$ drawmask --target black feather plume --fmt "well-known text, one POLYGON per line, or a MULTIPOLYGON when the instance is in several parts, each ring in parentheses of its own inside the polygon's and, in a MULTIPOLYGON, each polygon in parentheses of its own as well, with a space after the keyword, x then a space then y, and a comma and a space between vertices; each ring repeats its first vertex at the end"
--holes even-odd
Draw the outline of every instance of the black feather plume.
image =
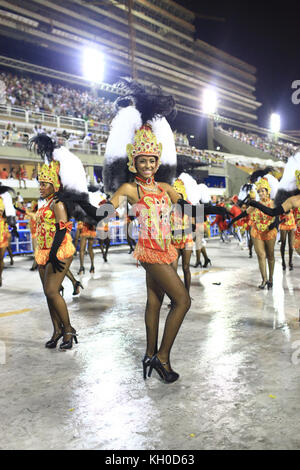
POLYGON ((120 90, 125 94, 116 101, 116 106, 123 107, 127 104, 134 104, 137 109, 141 114, 141 117, 144 125, 148 121, 158 117, 167 117, 172 120, 176 115, 176 104, 172 95, 165 95, 160 87, 156 85, 152 85, 147 89, 141 84, 136 81, 129 78, 121 78, 120 82, 117 84, 120 90))
POLYGON ((53 152, 55 148, 55 145, 51 138, 46 134, 42 133, 35 136, 29 140, 28 145, 30 151, 34 151, 39 155, 45 160, 45 156, 47 158, 49 162, 53 160, 53 152))
POLYGON ((254 172, 250 175, 250 181, 251 183, 255 183, 259 177, 263 177, 267 174, 271 172, 273 169, 273 168, 269 166, 262 170, 258 170, 254 172))
POLYGON ((3 186, 0 182, 0 195, 5 193, 7 192, 11 192, 14 196, 15 194, 15 190, 12 188, 8 186, 4 185, 3 186))

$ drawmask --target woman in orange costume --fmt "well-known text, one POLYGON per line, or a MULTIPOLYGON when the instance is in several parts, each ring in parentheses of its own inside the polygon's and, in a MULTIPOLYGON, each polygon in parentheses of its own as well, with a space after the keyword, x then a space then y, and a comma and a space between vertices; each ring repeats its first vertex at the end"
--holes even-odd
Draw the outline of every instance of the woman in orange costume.
POLYGON ((70 233, 72 228, 72 223, 68 221, 68 215, 66 207, 63 202, 54 202, 54 193, 59 190, 60 186, 59 171, 59 163, 53 160, 49 165, 45 164, 39 172, 40 194, 42 198, 46 200, 43 206, 36 213, 37 246, 35 257, 47 302, 54 330, 52 337, 45 346, 52 349, 56 347, 58 340, 63 336, 63 341, 60 345, 61 350, 72 349, 73 337, 77 343, 76 331, 71 325, 66 304, 63 298, 60 294, 60 288, 63 280, 71 264, 75 250, 70 233))
POLYGON ((80 232, 80 268, 78 274, 85 273, 84 262, 84 256, 87 243, 88 245, 88 251, 90 258, 91 262, 90 273, 95 273, 94 262, 94 258, 93 245, 96 235, 96 227, 83 222, 78 222, 78 228, 80 232))
POLYGON ((127 95, 121 98, 122 106, 113 120, 106 147, 104 174, 105 192, 114 193, 108 203, 101 207, 103 214, 97 216, 97 209, 90 204, 81 200, 76 200, 90 217, 99 222, 106 216, 112 214, 125 200, 134 206, 140 225, 139 238, 133 255, 141 264, 146 272, 147 300, 145 315, 146 334, 147 340, 146 354, 143 360, 143 370, 145 379, 149 368, 149 377, 154 368, 166 383, 172 383, 180 377, 172 370, 170 362, 170 352, 185 315, 190 307, 190 297, 184 285, 171 264, 177 259, 177 251, 171 242, 170 210, 172 203, 188 204, 179 195, 170 184, 163 182, 157 183, 154 178, 155 174, 164 175, 159 181, 170 180, 170 175, 176 172, 176 151, 173 133, 165 117, 171 115, 174 110, 175 104, 173 97, 163 95, 159 87, 152 87, 149 94, 139 82, 124 79, 127 95), (166 320, 161 344, 158 348, 158 334, 160 311, 165 293, 171 300, 171 307, 166 320))
POLYGON ((6 250, 8 246, 8 242, 10 234, 9 232, 8 225, 5 218, 3 217, 5 209, 4 203, 1 197, 0 198, 0 288, 2 285, 2 274, 4 266, 4 255, 6 250))
MULTIPOLYGON (((273 286, 273 277, 275 261, 274 251, 277 233, 275 217, 269 216, 257 208, 252 207, 248 207, 247 210, 241 213, 239 218, 244 217, 250 213, 251 236, 257 256, 260 271, 262 278, 262 282, 258 287, 263 290, 266 286, 270 290, 273 286), (267 277, 266 259, 268 261, 269 273, 269 280, 267 277)), ((271 187, 267 177, 261 177, 255 184, 260 200, 259 207, 274 208, 274 201, 270 199, 271 187)), ((236 222, 237 217, 230 222, 232 223, 236 222)), ((252 204, 253 200, 249 203, 252 204)))
POLYGON ((293 265, 292 261, 293 253, 293 248, 295 237, 295 233, 296 225, 294 215, 292 209, 289 213, 280 215, 279 218, 280 222, 281 222, 279 226, 281 246, 280 249, 282 260, 282 267, 285 272, 286 268, 285 257, 285 252, 286 240, 288 237, 289 253, 289 270, 293 270, 293 265))

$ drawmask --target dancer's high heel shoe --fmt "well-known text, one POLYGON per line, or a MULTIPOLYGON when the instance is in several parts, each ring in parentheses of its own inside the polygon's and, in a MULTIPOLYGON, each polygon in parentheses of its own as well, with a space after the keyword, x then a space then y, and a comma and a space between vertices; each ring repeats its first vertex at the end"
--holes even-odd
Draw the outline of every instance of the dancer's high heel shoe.
POLYGON ((91 265, 90 271, 88 272, 92 273, 95 273, 95 270, 94 265, 91 265))
POLYGON ((268 283, 268 281, 262 281, 262 283, 257 287, 260 289, 264 289, 268 283))
POLYGON ((293 270, 293 265, 291 261, 289 264, 289 269, 290 271, 293 270))
POLYGON ((286 269, 286 265, 285 261, 282 261, 282 268, 284 272, 286 269))
POLYGON ((147 369, 150 365, 151 360, 153 356, 157 354, 157 347, 156 347, 152 356, 150 356, 146 353, 142 361, 143 369, 143 374, 145 381, 147 377, 147 369))
POLYGON ((49 349, 55 349, 57 345, 57 343, 62 336, 63 338, 63 332, 62 330, 56 338, 55 336, 55 332, 51 339, 47 342, 46 341, 45 347, 49 349))
POLYGON ((209 263, 211 267, 212 264, 211 261, 208 257, 206 261, 205 259, 205 262, 203 266, 203 268, 206 268, 208 265, 209 263))
POLYGON ((147 368, 150 367, 150 363, 152 358, 150 356, 146 355, 145 355, 142 361, 143 369, 143 377, 145 381, 147 377, 147 368))
POLYGON ((154 355, 150 361, 150 367, 148 375, 148 377, 151 377, 152 371, 154 369, 156 370, 159 375, 165 383, 170 383, 174 382, 179 378, 179 374, 173 371, 173 370, 169 371, 165 369, 164 365, 165 365, 169 364, 167 363, 169 362, 163 363, 158 359, 157 355, 154 355))
POLYGON ((85 268, 82 266, 81 266, 77 274, 80 275, 82 272, 84 275, 85 271, 85 268))
POLYGON ((267 284, 267 288, 268 290, 272 289, 273 285, 273 282, 272 281, 268 281, 267 284))
POLYGON ((74 290, 72 294, 74 296, 79 294, 80 293, 79 286, 81 289, 85 289, 84 288, 81 283, 82 282, 76 281, 75 285, 74 286, 74 290))
POLYGON ((73 332, 70 332, 64 333, 64 336, 71 336, 69 340, 67 341, 62 342, 60 345, 60 350, 67 350, 72 349, 73 343, 73 337, 76 344, 78 343, 77 337, 75 329, 73 332))
POLYGON ((199 262, 195 262, 197 263, 192 267, 197 268, 199 265, 202 269, 202 265, 201 261, 197 261, 199 262))

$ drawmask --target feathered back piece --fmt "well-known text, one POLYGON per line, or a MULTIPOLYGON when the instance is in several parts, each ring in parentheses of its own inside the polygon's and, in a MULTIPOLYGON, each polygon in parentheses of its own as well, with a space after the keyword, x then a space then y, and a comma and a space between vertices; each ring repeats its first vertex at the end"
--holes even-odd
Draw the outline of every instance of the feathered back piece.
POLYGON ((183 183, 186 191, 187 199, 190 203, 194 205, 199 203, 199 190, 198 185, 195 179, 189 174, 185 172, 184 172, 179 175, 179 178, 183 183))
POLYGON ((69 217, 74 216, 79 220, 77 214, 84 217, 84 214, 81 208, 77 205, 72 203, 72 195, 76 195, 76 200, 81 199, 88 202, 88 192, 85 172, 81 161, 77 156, 72 153, 65 147, 56 148, 54 143, 50 137, 45 134, 39 134, 31 139, 29 142, 30 149, 33 150, 45 160, 45 165, 41 167, 46 175, 47 173, 45 166, 48 165, 50 171, 50 167, 54 165, 57 167, 60 185, 54 185, 55 191, 59 191, 67 207, 69 217))
POLYGON ((0 184, 0 197, 2 201, 2 203, 4 207, 5 213, 8 220, 9 225, 15 225, 16 219, 16 210, 15 210, 12 198, 11 193, 15 196, 15 192, 14 189, 8 186, 0 184))
POLYGON ((279 183, 278 190, 275 200, 275 205, 277 206, 283 203, 287 199, 292 196, 299 194, 300 190, 300 181, 299 177, 300 165, 300 152, 298 152, 293 156, 289 157, 287 162, 281 179, 279 183))
POLYGON ((267 179, 269 185, 271 190, 270 193, 270 197, 271 199, 275 199, 278 189, 279 183, 277 179, 271 174, 272 169, 273 168, 269 166, 262 170, 254 171, 250 177, 250 182, 254 184, 254 183, 258 184, 262 177, 263 178, 267 179))
POLYGON ((171 117, 175 116, 175 101, 173 97, 169 95, 164 95, 159 87, 153 86, 146 89, 142 84, 130 79, 123 78, 118 85, 123 92, 123 96, 119 98, 116 103, 117 113, 111 124, 110 134, 106 146, 105 159, 103 176, 104 182, 104 188, 106 192, 111 193, 115 192, 124 182, 128 182, 131 178, 127 165, 127 144, 134 145, 134 141, 135 133, 144 125, 149 124, 156 139, 158 144, 162 144, 161 161, 161 165, 157 173, 156 179, 171 183, 175 176, 176 170, 176 151, 173 133, 165 116, 171 117))

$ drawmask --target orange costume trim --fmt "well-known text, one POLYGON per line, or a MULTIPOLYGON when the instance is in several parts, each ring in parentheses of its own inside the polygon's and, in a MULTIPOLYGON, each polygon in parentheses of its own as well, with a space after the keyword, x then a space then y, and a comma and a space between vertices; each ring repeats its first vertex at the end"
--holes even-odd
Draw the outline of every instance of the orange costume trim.
POLYGON ((78 222, 78 226, 79 230, 81 230, 80 236, 88 238, 95 238, 96 236, 96 232, 95 227, 86 223, 82 222, 78 222))
POLYGON ((29 226, 31 234, 31 238, 34 239, 37 237, 37 231, 36 218, 36 214, 32 215, 29 215, 30 219, 29 222, 29 226))
MULTIPOLYGON (((258 209, 256 209, 250 214, 251 226, 252 224, 251 235, 252 237, 260 240, 267 241, 276 238, 277 234, 277 229, 275 228, 271 230, 268 229, 269 225, 270 225, 274 222, 275 218, 266 214, 265 214, 258 209)), ((272 201, 268 200, 265 205, 268 207, 272 207, 272 201)))
POLYGON ((287 214, 280 215, 279 220, 280 218, 281 224, 280 222, 279 228, 280 230, 284 230, 288 231, 295 230, 297 226, 295 220, 294 215, 292 210, 287 214))
POLYGON ((7 248, 8 244, 9 235, 10 235, 9 229, 8 225, 5 220, 1 215, 0 217, 0 248, 7 248))
POLYGON ((161 192, 160 194, 146 193, 141 185, 140 187, 144 195, 139 201, 137 208, 137 215, 140 225, 140 230, 137 244, 133 254, 134 258, 141 262, 152 264, 170 264, 178 257, 177 250, 171 242, 171 227, 169 219, 171 204, 168 194, 158 184, 158 188, 161 192))
MULTIPOLYGON (((49 259, 49 256, 56 231, 55 223, 56 224, 55 216, 51 206, 53 199, 53 195, 37 212, 36 216, 37 230, 37 243, 38 245, 35 254, 35 259, 38 265, 46 265, 49 259)), ((59 226, 60 230, 66 228, 67 232, 62 243, 57 252, 57 257, 59 260, 63 260, 74 255, 75 250, 70 233, 72 226, 71 222, 64 223, 60 221, 59 226)))

